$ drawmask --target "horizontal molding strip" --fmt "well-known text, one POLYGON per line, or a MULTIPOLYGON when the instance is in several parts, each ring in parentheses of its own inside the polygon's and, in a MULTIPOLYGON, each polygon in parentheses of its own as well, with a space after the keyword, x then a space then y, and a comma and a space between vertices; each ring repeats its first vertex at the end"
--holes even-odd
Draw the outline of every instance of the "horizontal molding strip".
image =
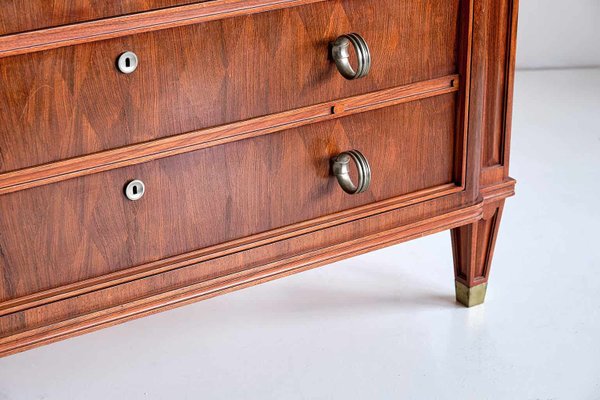
POLYGON ((215 20, 264 12, 325 1, 326 0, 217 0, 203 3, 172 7, 151 11, 84 22, 37 30, 0 36, 0 58, 69 46, 83 43, 99 41, 119 37, 215 20))
POLYGON ((247 120, 199 130, 115 149, 33 167, 7 172, 0 174, 0 195, 87 175, 141 163, 248 138, 264 135, 345 116, 458 91, 459 87, 459 75, 450 75, 444 77, 352 97, 247 120))
POLYGON ((67 298, 77 296, 98 290, 189 266, 195 264, 291 238, 363 218, 382 213, 421 202, 460 192, 464 189, 453 184, 445 184, 394 198, 306 221, 258 234, 201 249, 196 251, 129 268, 112 273, 9 300, 0 303, 0 317, 9 314, 67 298))
POLYGON ((516 180, 512 178, 508 178, 505 180, 488 186, 482 187, 480 191, 483 199, 486 203, 490 203, 507 198, 508 197, 514 196, 515 192, 516 180))
POLYGON ((155 295, 150 297, 115 307, 95 312, 51 325, 26 331, 0 339, 0 357, 19 352, 44 343, 49 343, 151 314, 230 292, 283 277, 417 238, 436 233, 474 222, 482 218, 483 202, 479 204, 404 226, 381 232, 362 238, 297 255, 290 258, 270 263, 223 277, 213 279, 155 295))

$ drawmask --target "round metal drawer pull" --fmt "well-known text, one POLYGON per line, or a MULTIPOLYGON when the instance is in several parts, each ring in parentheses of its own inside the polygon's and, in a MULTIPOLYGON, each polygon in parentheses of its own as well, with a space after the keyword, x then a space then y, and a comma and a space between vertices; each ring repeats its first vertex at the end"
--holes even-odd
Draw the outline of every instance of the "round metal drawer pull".
POLYGON ((125 194, 128 199, 132 201, 136 201, 140 199, 144 196, 145 192, 145 184, 140 180, 133 180, 126 185, 125 190, 125 194))
POLYGON ((333 43, 331 47, 332 58, 334 60, 339 71, 344 78, 351 80, 362 78, 367 76, 371 67, 371 56, 369 48, 363 37, 355 33, 351 33, 338 37, 333 43), (356 72, 350 63, 350 56, 349 47, 351 43, 355 50, 358 64, 356 72))
POLYGON ((138 58, 136 54, 130 51, 127 51, 119 56, 117 62, 117 66, 120 72, 125 74, 129 74, 135 71, 138 65, 138 58))
POLYGON ((332 159, 333 165, 333 172, 343 190, 349 194, 357 194, 365 192, 369 188, 371 181, 371 168, 365 156, 357 150, 351 150, 340 154, 336 157, 332 159), (355 185, 350 176, 350 163, 351 159, 355 163, 358 173, 358 183, 355 185))

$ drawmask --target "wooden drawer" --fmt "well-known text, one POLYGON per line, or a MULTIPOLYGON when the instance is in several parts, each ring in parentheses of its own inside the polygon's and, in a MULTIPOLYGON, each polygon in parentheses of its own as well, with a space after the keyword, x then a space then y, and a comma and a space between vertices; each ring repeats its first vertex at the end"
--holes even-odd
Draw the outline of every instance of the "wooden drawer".
POLYGON ((4 87, 0 94, 0 172, 11 171, 246 119, 285 111, 314 104, 458 73, 459 19, 462 12, 458 0, 331 0, 274 11, 157 31, 0 59, 0 73, 4 87), (346 81, 338 72, 329 55, 329 45, 337 36, 356 31, 365 38, 371 50, 373 63, 369 76, 355 81, 346 81), (130 75, 120 73, 115 66, 118 56, 129 49, 139 56, 139 68, 130 75))
POLYGON ((2 0, 2 19, 0 23, 0 35, 17 32, 21 32, 109 17, 159 9, 172 6, 203 2, 208 0, 122 0, 118 1, 90 0, 2 0))
POLYGON ((131 166, 20 191, 0 196, 0 250, 0 268, 4 281, 0 288, 0 302, 32 294, 41 291, 238 239, 267 234, 276 230, 294 232, 315 224, 338 223, 348 218, 357 218, 358 213, 373 213, 461 190, 454 185, 457 165, 462 165, 457 136, 457 92, 421 100, 208 148, 131 166), (371 163, 373 183, 365 193, 352 196, 343 192, 331 172, 331 158, 351 148, 360 150, 371 163), (139 201, 130 201, 124 196, 123 187, 134 178, 145 182, 146 193, 139 201))
MULTIPOLYGON (((0 338, 0 356, 259 283, 444 230, 451 230, 457 301, 470 307, 483 301, 505 199, 514 193, 514 182, 508 173, 517 8, 517 0, 194 0, 125 0, 118 2, 87 0, 0 0, 0 338), (336 68, 333 41, 352 32, 366 38, 373 64, 366 78, 345 80, 336 68), (361 194, 346 194, 334 175, 343 169, 331 160, 352 149, 359 150, 370 164, 371 184, 361 194), (134 51, 141 62, 132 74, 119 73, 117 58, 126 51, 134 51), (146 184, 143 198, 129 201, 125 187, 136 178, 146 184)), ((356 161, 367 172, 365 160, 356 161)))

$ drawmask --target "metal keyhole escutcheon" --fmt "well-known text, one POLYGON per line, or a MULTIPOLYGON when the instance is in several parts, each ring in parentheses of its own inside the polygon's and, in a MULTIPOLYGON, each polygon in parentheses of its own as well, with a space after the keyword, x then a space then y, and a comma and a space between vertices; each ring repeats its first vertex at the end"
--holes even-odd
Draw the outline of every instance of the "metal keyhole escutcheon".
POLYGON ((119 56, 117 62, 117 66, 120 72, 125 74, 129 74, 133 72, 137 69, 138 63, 138 58, 136 54, 130 51, 127 51, 119 56))
POLYGON ((145 192, 145 184, 140 180, 133 180, 126 185, 125 190, 125 194, 128 199, 132 201, 136 201, 140 199, 144 196, 145 192))

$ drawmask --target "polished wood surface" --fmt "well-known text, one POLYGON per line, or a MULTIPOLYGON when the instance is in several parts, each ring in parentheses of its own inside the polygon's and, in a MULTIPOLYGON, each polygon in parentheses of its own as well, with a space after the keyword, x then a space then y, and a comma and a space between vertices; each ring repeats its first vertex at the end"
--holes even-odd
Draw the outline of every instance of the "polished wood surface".
POLYGON ((123 38, 0 59, 0 75, 4 79, 0 100, 4 106, 0 110, 0 172, 10 171, 259 116, 267 115, 332 100, 453 74, 457 72, 458 2, 437 1, 425 3, 421 0, 398 2, 394 0, 348 0, 315 3, 300 7, 131 36, 123 38), (345 81, 329 58, 328 46, 337 36, 354 31, 360 32, 370 45, 374 67, 368 78, 353 82, 345 81), (116 58, 126 50, 135 51, 140 61, 138 69, 130 75, 121 74, 115 67, 116 58))
POLYGON ((325 1, 326 0, 212 0, 203 2, 197 2, 184 6, 172 7, 141 13, 60 26, 56 27, 0 36, 0 58, 5 57, 52 49, 131 35, 228 18, 248 15, 325 1))
MULTIPOLYGON (((478 191, 486 203, 481 219, 471 224, 454 229, 451 233, 453 248, 456 281, 467 290, 487 285, 494 250, 505 202, 504 197, 496 198, 492 195, 494 187, 508 179, 515 61, 518 8, 518 0, 482 0, 474 4, 472 81, 469 131, 480 134, 477 147, 479 164, 474 173, 479 172, 478 191)), ((469 306, 469 300, 465 298, 459 300, 469 306)), ((478 303, 484 299, 479 299, 474 302, 478 303)))
POLYGON ((146 163, 1 196, 0 246, 5 254, 0 259, 5 285, 0 292, 0 302, 36 292, 113 272, 120 269, 153 261, 243 237, 415 192, 453 184, 453 166, 463 160, 454 160, 456 96, 450 94, 294 129, 277 134, 244 140, 146 163), (369 159, 373 173, 373 181, 368 193, 351 197, 343 192, 331 172, 331 159, 340 153, 357 148, 369 159), (146 185, 146 194, 140 201, 126 200, 123 191, 127 181, 140 178, 146 185), (10 228, 23 223, 28 240, 23 242, 23 231, 10 228))
MULTIPOLYGON (((180 134, 158 140, 136 144, 102 152, 0 174, 0 194, 8 193, 99 172, 136 164, 248 138, 266 135, 288 129, 369 111, 459 91, 459 80, 457 74, 445 77, 356 96, 270 115, 180 134)), ((460 126, 456 141, 463 142, 466 135, 464 128, 460 126)), ((465 101, 459 101, 459 113, 462 115, 466 106, 465 101)), ((463 147, 457 142, 457 157, 462 157, 463 147)), ((457 164, 456 168, 459 175, 464 172, 464 165, 457 164)))
POLYGON ((482 0, 475 3, 474 29, 477 33, 473 36, 474 54, 472 67, 473 81, 472 93, 477 93, 478 102, 472 106, 471 130, 482 131, 481 146, 481 184, 485 186, 501 181, 508 176, 512 111, 512 104, 516 50, 516 41, 518 0, 482 0))
MULTIPOLYGON (((20 351, 43 343, 50 342, 159 311, 257 284, 405 241, 472 223, 482 217, 483 203, 468 207, 456 208, 455 204, 464 197, 464 192, 427 202, 423 202, 391 211, 318 230, 313 233, 295 236, 285 240, 278 240, 265 245, 219 255, 179 260, 179 267, 167 273, 159 273, 122 284, 115 284, 76 296, 70 296, 60 301, 47 301, 38 307, 31 305, 25 311, 14 312, 0 317, 0 329, 9 332, 15 332, 11 336, 0 339, 0 355, 20 351)), ((501 197, 512 196, 513 181, 498 187, 494 195, 501 197)))
POLYGON ((18 32, 22 32, 86 21, 158 9, 197 2, 202 2, 202 0, 124 0, 116 1, 94 0, 3 0, 2 7, 2 17, 0 21, 0 35, 18 32))
POLYGON ((505 199, 514 194, 515 181, 508 176, 513 79, 518 0, 468 0, 300 0, 128 1, 92 8, 87 0, 65 1, 44 15, 33 9, 40 1, 0 3, 2 15, 18 15, 9 23, 0 24, 0 74, 2 78, 0 120, 0 356, 270 280, 443 230, 452 230, 456 281, 467 290, 487 283, 505 199), (341 34, 361 33, 371 49, 374 64, 368 77, 355 81, 343 80, 329 56, 329 43, 341 34), (331 171, 331 157, 351 149, 358 149, 369 159, 373 174, 372 186, 364 193, 353 197, 343 192, 331 171), (128 49, 140 57, 139 69, 129 76, 116 71, 116 57, 128 49), (146 195, 135 203, 124 198, 124 185, 134 178, 146 182, 146 195))
POLYGON ((502 212, 504 205, 504 199, 496 202, 489 202, 483 209, 482 218, 474 223, 453 229, 451 233, 455 266, 455 272, 456 280, 464 284, 468 287, 472 287, 487 283, 489 276, 495 243, 498 233, 502 212))

